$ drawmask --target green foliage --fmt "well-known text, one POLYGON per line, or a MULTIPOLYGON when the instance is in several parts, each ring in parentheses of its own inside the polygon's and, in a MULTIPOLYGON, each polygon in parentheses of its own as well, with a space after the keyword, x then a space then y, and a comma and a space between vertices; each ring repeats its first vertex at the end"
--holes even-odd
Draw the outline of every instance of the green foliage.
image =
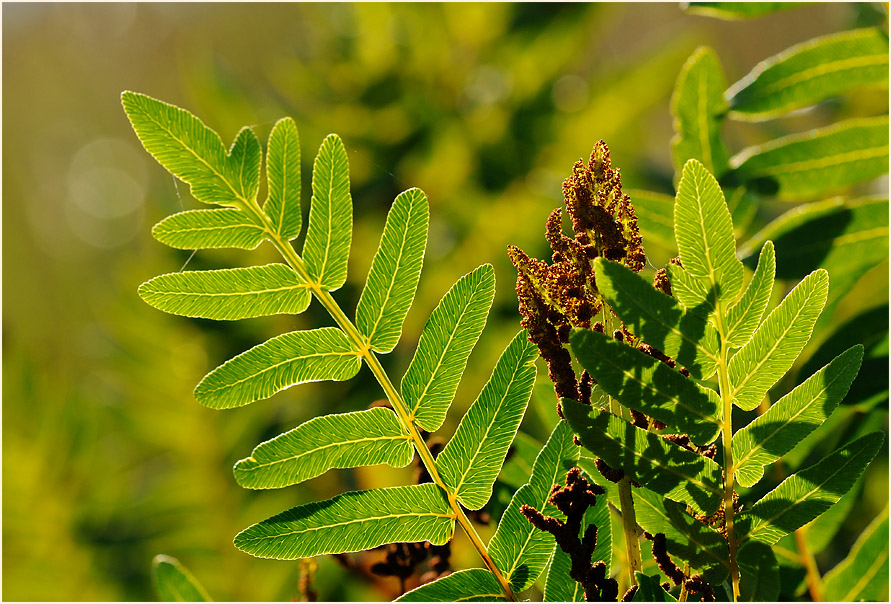
POLYGON ((513 590, 519 592, 528 589, 545 568, 555 547, 553 536, 535 528, 520 512, 521 506, 528 505, 549 516, 562 518, 562 514, 549 500, 551 487, 560 482, 568 470, 577 464, 579 449, 572 441, 572 432, 566 424, 561 422, 554 429, 550 437, 536 459, 529 481, 515 493, 501 519, 488 547, 489 554, 508 579, 513 590))
POLYGON ((162 602, 207 602, 212 601, 205 590, 186 567, 181 564, 176 558, 164 555, 156 555, 152 562, 152 574, 155 587, 162 602))
MULTIPOLYGON (((374 353, 391 352, 401 336, 402 324, 415 296, 426 246, 429 214, 426 195, 413 188, 396 196, 356 310, 356 323, 351 322, 328 292, 344 285, 353 223, 347 159, 343 143, 334 134, 325 139, 313 166, 313 192, 303 257, 298 256, 289 241, 300 235, 300 150, 296 124, 286 117, 272 129, 266 154, 268 197, 262 208, 257 201, 261 150, 251 130, 243 129, 227 155, 218 136, 188 112, 129 91, 123 95, 124 107, 145 147, 203 201, 232 207, 164 222, 158 238, 181 246, 199 243, 215 247, 256 247, 250 224, 281 253, 287 264, 175 273, 154 278, 141 286, 138 293, 154 307, 178 315, 225 320, 305 311, 313 294, 339 325, 281 334, 236 356, 209 373, 194 390, 197 401, 217 410, 246 405, 298 384, 313 381, 351 379, 365 362, 383 389, 390 407, 316 417, 256 447, 252 456, 235 464, 236 481, 248 489, 270 489, 293 485, 335 469, 380 464, 407 466, 416 449, 434 483, 342 493, 328 500, 299 505, 245 529, 234 538, 238 548, 257 557, 289 559, 364 550, 388 543, 424 541, 440 546, 451 539, 457 521, 467 532, 491 570, 449 577, 428 589, 475 593, 480 598, 513 597, 510 586, 524 589, 544 568, 554 543, 531 538, 528 522, 521 518, 529 538, 514 552, 516 534, 494 541, 492 558, 458 504, 477 510, 487 503, 525 411, 535 379, 535 352, 523 330, 512 339, 483 389, 435 463, 415 423, 432 431, 442 424, 471 351, 481 333, 494 295, 494 270, 487 264, 462 277, 445 295, 428 321, 398 394, 374 353)), ((543 508, 552 480, 571 466, 569 452, 578 454, 565 429, 540 456, 525 491, 543 508)), ((516 505, 505 516, 520 515, 516 505)))
POLYGON ((802 3, 788 2, 689 2, 681 4, 690 14, 699 14, 729 20, 749 19, 766 15, 800 5, 802 3))
POLYGON ((748 74, 727 91, 729 105, 734 119, 763 120, 784 114, 792 110, 812 105, 825 99, 865 86, 887 86, 888 68, 888 37, 877 30, 870 28, 827 35, 794 46, 760 63, 748 74))
POLYGON ((888 585, 888 507, 870 523, 858 538, 847 557, 824 576, 824 591, 827 601, 858 601, 881 600, 888 585))
POLYGON ((672 300, 620 265, 596 258, 593 271, 604 297, 635 338, 629 342, 585 329, 574 329, 569 338, 576 357, 610 399, 663 423, 665 434, 681 433, 699 449, 677 447, 677 439, 668 439, 624 419, 614 405, 601 409, 563 398, 562 411, 584 446, 612 468, 620 470, 642 486, 635 496, 637 522, 652 534, 664 533, 669 553, 704 571, 712 584, 719 582, 731 571, 733 591, 745 600, 775 600, 779 595, 779 565, 771 545, 817 518, 849 492, 886 439, 881 432, 872 432, 848 443, 815 464, 792 475, 741 513, 731 508, 733 480, 751 488, 762 480, 765 466, 781 458, 827 419, 848 391, 860 367, 864 347, 853 346, 769 408, 767 412, 734 434, 730 425, 733 405, 747 411, 757 407, 770 389, 788 372, 809 340, 828 293, 828 273, 819 268, 803 279, 762 321, 774 276, 773 244, 766 240, 755 274, 741 295, 742 264, 736 258, 731 218, 716 180, 694 159, 686 164, 675 201, 675 229, 684 269, 674 265, 668 273, 673 294, 679 282, 685 293, 672 300), (718 389, 678 373, 674 360, 653 353, 640 341, 661 350, 682 364, 697 357, 683 350, 712 350, 718 389), (723 427, 722 446, 726 449, 723 467, 702 454, 702 448, 718 435, 719 424, 723 427), (722 500, 725 537, 706 525, 722 500), (716 292, 711 304, 698 293, 716 292), (722 472, 733 476, 722 481, 722 472))
POLYGON ((458 571, 433 582, 421 586, 400 596, 396 601, 407 602, 452 601, 458 602, 489 601, 498 601, 506 599, 500 587, 491 572, 483 569, 468 569, 458 571))

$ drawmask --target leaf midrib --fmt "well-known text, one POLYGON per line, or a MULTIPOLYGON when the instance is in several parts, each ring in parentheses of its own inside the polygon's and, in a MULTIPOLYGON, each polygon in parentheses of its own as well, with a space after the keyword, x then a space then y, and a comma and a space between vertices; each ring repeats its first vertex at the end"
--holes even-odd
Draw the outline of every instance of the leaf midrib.
MULTIPOLYGON (((256 372, 234 382, 224 384, 216 388, 201 390, 205 394, 209 394, 223 389, 232 388, 246 381, 251 380, 263 374, 280 366, 303 359, 319 357, 335 357, 354 356, 360 359, 360 353, 352 351, 339 352, 312 353, 298 356, 294 356, 275 364, 267 366, 256 372)), ((235 361, 233 359, 220 367, 224 367, 230 362, 235 361)))
MULTIPOLYGON (((738 460, 735 470, 739 470, 744 466, 746 461, 761 449, 763 449, 765 444, 777 435, 776 434, 787 426, 795 419, 806 411, 835 383, 842 377, 839 371, 839 375, 827 384, 825 384, 821 390, 812 397, 811 401, 803 406, 783 423, 764 438, 738 460)), ((776 403, 777 404, 782 403, 782 399, 776 403)))
MULTIPOLYGON (((834 154, 821 158, 784 163, 779 163, 775 165, 755 168, 753 172, 762 175, 774 175, 794 173, 827 168, 879 157, 888 154, 889 145, 862 148, 839 154, 834 154)), ((759 157, 758 154, 752 157, 759 157)))
POLYGON ((403 263, 403 255, 412 221, 416 198, 413 195, 407 211, 407 215, 405 221, 405 227, 399 234, 401 237, 399 251, 395 268, 386 289, 385 295, 374 322, 367 337, 367 340, 370 344, 374 339, 379 325, 385 315, 385 311, 389 302, 397 281, 397 276, 405 265, 403 263))
POLYGON ((278 288, 261 289, 248 291, 220 292, 202 292, 186 291, 164 290, 157 289, 153 290, 148 290, 148 293, 153 293, 159 295, 174 295, 194 297, 232 297, 251 296, 289 291, 297 289, 307 289, 311 287, 306 283, 301 283, 278 288))
MULTIPOLYGON (((865 55, 832 61, 799 71, 765 86, 760 91, 761 95, 768 95, 808 80, 852 68, 888 63, 888 54, 880 55, 865 55)), ((784 106, 795 103, 787 102, 784 106)))
POLYGON ((390 519, 407 517, 414 518, 422 517, 445 518, 454 519, 454 516, 450 514, 442 514, 431 512, 411 512, 403 514, 392 514, 359 518, 337 523, 326 524, 322 526, 312 527, 286 532, 279 532, 272 535, 267 535, 255 537, 245 537, 240 539, 241 542, 259 542, 322 530, 326 530, 337 527, 361 523, 379 521, 390 519))
MULTIPOLYGON (((165 132, 185 149, 196 159, 203 164, 226 185, 235 196, 239 200, 247 205, 248 203, 245 197, 238 192, 227 178, 208 162, 203 158, 193 149, 155 118, 144 110, 142 110, 144 116, 149 120, 156 124, 159 128, 165 132)), ((224 151, 224 158, 232 157, 224 151)))
POLYGON ((315 447, 315 448, 288 457, 280 458, 276 458, 271 461, 259 463, 253 455, 242 461, 253 461, 255 465, 249 468, 242 468, 242 472, 251 472, 263 468, 295 460, 305 456, 314 454, 325 449, 359 443, 392 440, 410 440, 410 436, 406 433, 401 435, 368 437, 348 439, 315 447))
POLYGON ((455 488, 456 496, 460 496, 462 487, 468 473, 472 467, 475 460, 482 449, 484 443, 488 440, 492 427, 508 396, 511 392, 511 388, 517 375, 523 368, 522 357, 518 357, 518 361, 511 375, 508 385, 500 399, 489 423, 484 433, 485 435, 478 443, 476 450, 471 456, 459 481, 455 488))
MULTIPOLYGON (((765 354, 760 355, 753 368, 747 371, 745 376, 738 386, 735 386, 730 393, 730 399, 735 402, 740 392, 758 372, 765 363, 773 356, 774 352, 778 349, 780 344, 797 324, 796 322, 808 306, 808 302, 812 301, 810 297, 816 289, 814 285, 808 293, 804 302, 794 311, 794 315, 786 327, 780 335, 773 340, 773 343, 765 354)), ((765 320, 762 324, 762 328, 770 321, 774 314, 782 308, 784 304, 780 304, 765 320)), ((759 333, 756 333, 745 347, 752 345, 759 333)), ((742 353, 746 349, 742 349, 738 355, 742 353)), ((760 333, 761 326, 758 330, 760 333)))

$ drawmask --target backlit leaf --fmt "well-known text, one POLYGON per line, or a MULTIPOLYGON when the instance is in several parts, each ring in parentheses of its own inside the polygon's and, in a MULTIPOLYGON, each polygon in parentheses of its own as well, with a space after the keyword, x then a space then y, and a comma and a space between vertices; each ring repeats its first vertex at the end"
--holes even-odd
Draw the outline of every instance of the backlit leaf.
POLYGON ((719 178, 727 171, 729 155, 721 135, 721 124, 728 105, 722 96, 727 84, 720 60, 710 47, 700 46, 690 57, 680 71, 671 100, 671 112, 674 118, 675 135, 671 145, 676 174, 680 174, 686 162, 691 159, 699 160, 710 173, 719 178))
POLYGON ((671 286, 671 295, 683 305, 685 309, 692 310, 702 315, 707 316, 714 311, 714 299, 703 279, 694 277, 677 264, 669 264, 666 268, 671 286))
POLYGON ((638 219, 638 224, 641 230, 644 242, 649 243, 654 242, 669 251, 671 256, 676 255, 676 242, 674 237, 673 218, 674 196, 642 190, 629 190, 624 191, 632 199, 638 219))
POLYGON ((474 568, 457 571, 428 583, 406 593, 394 600, 400 602, 479 602, 498 601, 507 599, 496 577, 487 569, 474 568))
POLYGON ((359 355, 351 346, 343 332, 336 328, 327 327, 311 330, 286 333, 271 339, 231 359, 207 375, 196 387, 195 396, 200 403, 211 408, 222 409, 236 407, 269 397, 281 390, 300 383, 324 380, 347 380, 358 372, 361 363, 359 355))
POLYGON ((665 590, 660 583, 661 577, 658 573, 651 576, 648 576, 636 570, 634 574, 638 587, 632 599, 633 602, 675 602, 678 600, 665 590))
POLYGON ((799 6, 804 3, 796 2, 685 2, 681 5, 687 13, 719 18, 726 20, 737 20, 754 18, 799 6))
POLYGON ((352 201, 350 193, 349 166, 347 155, 342 141, 336 134, 330 134, 324 140, 314 161, 312 181, 312 196, 306 238, 303 249, 303 256, 308 272, 324 288, 331 291, 341 288, 346 279, 352 232, 352 201))
POLYGON ((595 277, 598 289, 619 317, 631 331, 645 342, 660 350, 686 368, 695 377, 704 379, 713 374, 716 367, 718 342, 717 333, 703 314, 683 309, 676 300, 653 288, 648 281, 620 264, 597 258, 594 262, 595 277))
POLYGON ((155 225, 152 230, 152 235, 159 241, 173 248, 189 250, 197 249, 224 248, 228 247, 244 249, 255 249, 264 239, 264 230, 248 213, 235 209, 218 209, 190 210, 171 215, 155 225))
POLYGON ((436 467, 449 489, 466 508, 473 510, 483 507, 491 496, 493 484, 504 462, 504 458, 522 419, 530 397, 536 374, 535 361, 538 356, 538 348, 528 340, 524 329, 514 337, 499 359, 490 379, 483 388, 479 396, 462 418, 454 435, 436 459, 436 467))
POLYGON ((643 486, 670 499, 691 505, 699 514, 710 515, 718 508, 723 492, 721 486, 721 468, 712 460, 672 444, 659 436, 641 429, 626 421, 605 411, 567 399, 562 399, 563 412, 572 429, 579 437, 583 445, 613 468, 620 469, 643 486))
POLYGON ((666 546, 669 553, 683 561, 689 563, 692 568, 721 567, 725 573, 729 572, 729 552, 726 539, 718 532, 687 514, 685 505, 665 498, 646 488, 634 489, 635 516, 639 525, 651 534, 663 533, 666 537, 666 546))
POLYGON ((852 602, 857 601, 880 601, 887 596, 888 578, 888 569, 889 517, 887 504, 884 511, 878 515, 860 535, 847 557, 823 577, 824 597, 826 601, 852 602))
POLYGON ((127 91, 122 94, 122 102, 126 113, 138 137, 147 151, 169 172, 190 186, 192 195, 199 201, 225 205, 244 206, 247 200, 242 194, 242 185, 232 173, 237 173, 232 164, 220 136, 188 111, 141 94, 127 91))
POLYGON ((760 323, 767 306, 773 286, 776 264, 773 243, 766 240, 759 256, 757 267, 752 278, 738 302, 728 310, 726 322, 726 338, 730 345, 737 347, 743 346, 752 336, 760 323))
POLYGON ((802 204, 778 217, 758 233, 742 247, 740 254, 750 266, 754 264, 754 253, 767 239, 774 242, 778 262, 777 279, 800 279, 817 268, 825 268, 831 276, 824 321, 829 319, 833 307, 867 271, 888 258, 889 232, 889 211, 887 198, 861 198, 853 200, 834 199, 810 204, 802 204))
POLYGON ((887 36, 877 29, 870 28, 840 32, 812 39, 789 48, 761 62, 748 74, 726 91, 734 119, 760 120, 773 118, 795 109, 812 105, 827 98, 864 86, 887 86, 889 51, 887 36))
POLYGON ((163 311, 183 316, 220 320, 232 320, 283 313, 296 314, 303 312, 309 306, 310 294, 307 284, 284 264, 270 264, 265 266, 207 271, 187 271, 160 275, 139 286, 139 294, 147 303, 163 311))
POLYGON ((873 459, 884 442, 884 435, 880 432, 873 432, 841 447, 818 463, 787 478, 776 488, 739 516, 737 538, 740 544, 747 540, 759 541, 770 545, 814 519, 835 503, 851 488, 865 468, 873 459))
POLYGON ((774 602, 778 599, 780 592, 780 579, 778 562, 772 549, 769 545, 755 541, 749 541, 739 549, 737 559, 740 575, 740 598, 744 601, 774 602))
POLYGON ((402 324, 414 298, 422 266, 426 244, 429 219, 429 210, 426 195, 419 189, 410 189, 398 195, 388 214, 380 245, 374 257, 365 286, 360 296, 356 312, 356 325, 373 351, 386 353, 393 349, 401 336, 402 324))
POLYGON ((685 433, 698 445, 703 446, 714 440, 720 429, 718 420, 721 399, 713 390, 700 386, 659 360, 611 337, 591 330, 575 329, 570 335, 572 350, 581 365, 590 373, 602 390, 626 406, 641 412, 685 433))
POLYGON ((509 583, 514 592, 522 592, 529 588, 545 568, 555 545, 554 536, 536 528, 520 512, 521 505, 528 505, 544 513, 562 519, 566 519, 549 500, 551 487, 555 484, 563 484, 567 473, 577 462, 580 450, 573 442, 572 430, 564 423, 560 421, 536 459, 530 481, 515 493, 507 509, 504 513, 488 546, 488 553, 509 583))
POLYGON ((246 200, 255 201, 259 187, 260 172, 262 159, 262 150, 258 139, 249 127, 243 127, 239 132, 230 149, 227 164, 230 173, 235 182, 239 198, 246 200))
POLYGON ((419 426, 430 432, 437 430, 442 424, 466 366, 468 358, 481 333, 494 297, 495 278, 492 266, 485 264, 459 279, 446 294, 434 310, 424 327, 415 355, 401 383, 401 392, 407 407, 419 426))
POLYGON ((734 178, 764 193, 776 194, 784 198, 797 199, 824 195, 856 183, 867 181, 887 173, 889 157, 888 115, 872 118, 852 119, 826 127, 784 137, 762 145, 745 149, 731 159, 734 178))
POLYGON ((428 541, 435 545, 443 545, 451 538, 454 528, 454 513, 449 506, 443 491, 433 483, 347 492, 327 500, 300 505, 251 526, 237 535, 233 544, 240 550, 260 558, 293 559, 332 553, 354 552, 372 548, 386 543, 428 541))
POLYGON ((858 345, 845 352, 778 401, 772 405, 768 411, 734 434, 732 441, 733 457, 737 480, 742 486, 751 487, 763 477, 764 467, 780 458, 823 422, 846 395, 851 384, 858 372, 863 354, 863 347, 858 345))
POLYGON ((736 248, 732 220, 722 190, 715 179, 701 163, 691 159, 683 166, 683 174, 679 184, 674 210, 675 234, 683 267, 691 276, 704 279, 719 298, 728 304, 736 300, 742 285, 743 266, 736 256, 736 248))
POLYGON ((301 482, 322 474, 333 468, 348 468, 379 464, 403 467, 411 462, 414 451, 407 431, 390 409, 380 407, 356 412, 316 417, 293 429, 257 446, 249 458, 239 461, 234 468, 235 478, 241 486, 253 489, 280 488, 301 482))
POLYGON ((731 388, 730 393, 735 404, 746 411, 757 407, 767 392, 790 368, 809 339, 815 323, 825 303, 828 287, 828 274, 821 268, 802 280, 768 316, 755 332, 751 339, 731 360, 728 368, 731 388))
POLYGON ((175 558, 164 555, 156 555, 152 562, 152 578, 161 601, 168 602, 208 602, 212 600, 205 590, 195 578, 190 571, 175 558))
POLYGON ((299 136, 296 125, 291 118, 283 118, 276 123, 269 137, 266 168, 269 191, 267 200, 263 208, 264 212, 269 218, 276 233, 286 241, 297 237, 301 231, 302 219, 300 204, 301 192, 301 160, 299 136))

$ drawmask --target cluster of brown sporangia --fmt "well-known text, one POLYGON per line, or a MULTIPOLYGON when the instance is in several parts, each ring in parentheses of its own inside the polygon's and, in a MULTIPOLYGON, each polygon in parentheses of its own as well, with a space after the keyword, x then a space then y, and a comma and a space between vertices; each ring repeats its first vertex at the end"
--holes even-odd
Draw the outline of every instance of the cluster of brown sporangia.
MULTIPOLYGON (((508 255, 518 271, 516 288, 523 327, 527 329, 530 341, 538 346, 558 398, 569 398, 590 405, 592 388, 596 382, 585 370, 579 379, 573 369, 570 355, 566 347, 571 329, 576 327, 605 332, 604 321, 594 321, 598 314, 608 312, 615 316, 598 291, 592 261, 599 256, 622 264, 639 273, 645 266, 645 256, 634 207, 629 197, 622 192, 620 171, 611 167, 609 148, 600 140, 594 147, 587 164, 580 160, 573 166, 572 175, 563 182, 564 203, 572 224, 574 238, 563 234, 563 208, 556 208, 548 217, 545 236, 553 252, 551 264, 531 258, 517 247, 509 246, 508 255)), ((600 486, 589 486, 577 469, 568 475, 565 489, 555 484, 551 500, 567 517, 566 524, 528 507, 522 511, 536 527, 552 533, 574 562, 571 576, 585 587, 587 601, 616 598, 603 576, 602 562, 591 565, 590 555, 596 542, 596 527, 588 527, 582 539, 578 539, 579 525, 573 531, 578 509, 592 504, 600 486), (573 519, 566 510, 573 510, 573 519)), ((654 555, 660 568, 679 571, 668 575, 677 585, 684 581, 688 593, 700 593, 705 601, 712 599, 710 586, 698 575, 689 578, 667 557, 663 534, 660 547, 654 542, 654 555)), ((613 332, 613 337, 659 360, 689 377, 689 372, 660 351, 638 340, 621 322, 613 332)), ((717 446, 699 447, 692 444, 687 435, 667 434, 661 436, 679 446, 713 459, 717 446)), ((631 409, 632 424, 642 429, 664 430, 667 425, 631 409)), ((624 471, 609 467, 602 459, 596 459, 597 468, 606 479, 617 482, 624 477, 624 471)), ((658 269, 652 286, 668 295, 672 295, 667 270, 658 269)), ((697 517, 720 531, 724 518, 717 513, 710 517, 697 517)), ((680 258, 675 258, 670 263, 680 265, 680 258)), ((563 416, 558 402, 558 415, 563 416)), ((632 592, 624 595, 630 600, 632 592)))

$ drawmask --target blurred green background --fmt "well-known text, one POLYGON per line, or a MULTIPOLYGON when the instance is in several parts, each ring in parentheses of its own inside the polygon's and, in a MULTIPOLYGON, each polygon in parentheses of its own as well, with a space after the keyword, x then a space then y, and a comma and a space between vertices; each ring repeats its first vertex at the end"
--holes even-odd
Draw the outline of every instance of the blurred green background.
MULTIPOLYGON (((399 191, 417 185, 431 201, 430 239, 420 288, 398 348, 384 361, 397 377, 407 365, 427 315, 450 284, 480 263, 492 262, 498 279, 496 305, 441 434, 449 436, 519 323, 506 247, 510 243, 545 258, 544 220, 561 202, 561 181, 599 138, 607 141, 627 187, 672 193, 670 97, 679 69, 698 44, 715 47, 731 83, 743 76, 761 59, 815 36, 883 21, 886 13, 874 4, 832 3, 804 6, 750 21, 728 22, 685 14, 677 4, 55 4, 3 3, 3 598, 7 600, 151 600, 150 561, 159 552, 179 557, 219 600, 287 600, 298 596, 298 563, 257 560, 235 550, 231 540, 240 529, 283 509, 350 489, 408 483, 413 469, 376 468, 332 472, 299 486, 272 492, 249 492, 236 486, 230 467, 260 442, 323 412, 359 410, 383 395, 366 369, 349 383, 303 385, 243 409, 221 413, 200 407, 191 391, 205 373, 226 359, 282 331, 331 323, 316 305, 300 317, 272 317, 225 324, 167 316, 145 305, 136 294, 137 284, 160 273, 180 270, 190 254, 169 249, 150 238, 150 226, 172 212, 198 205, 139 145, 120 107, 120 91, 135 90, 187 108, 230 141, 241 126, 249 123, 264 142, 276 119, 290 114, 301 129, 305 191, 309 190, 311 160, 325 134, 339 132, 349 152, 356 223, 348 284, 334 297, 353 310, 390 203, 399 191)), ((393 598, 396 581, 343 580, 342 569, 327 557, 320 559, 316 587, 322 600, 393 598)), ((758 125, 729 125, 725 133, 732 151, 822 122, 813 113, 758 125)), ((858 532, 887 501, 887 463, 881 458, 852 517, 858 532)), ((265 244, 254 252, 202 251, 188 262, 191 269, 263 263, 276 258, 265 244)), ((834 116, 887 111, 887 90, 853 97, 824 109, 834 116)), ((866 299, 887 299, 887 261, 863 279, 866 299)), ((454 566, 479 564, 460 536, 454 544, 454 566)), ((523 430, 540 438, 552 427, 530 412, 523 430)), ((758 214, 751 232, 789 205, 775 204, 758 214)), ((856 533, 820 563, 844 556, 856 533)), ((863 190, 887 194, 887 179, 863 190)), ((668 258, 656 249, 649 257, 658 266, 668 258)))

